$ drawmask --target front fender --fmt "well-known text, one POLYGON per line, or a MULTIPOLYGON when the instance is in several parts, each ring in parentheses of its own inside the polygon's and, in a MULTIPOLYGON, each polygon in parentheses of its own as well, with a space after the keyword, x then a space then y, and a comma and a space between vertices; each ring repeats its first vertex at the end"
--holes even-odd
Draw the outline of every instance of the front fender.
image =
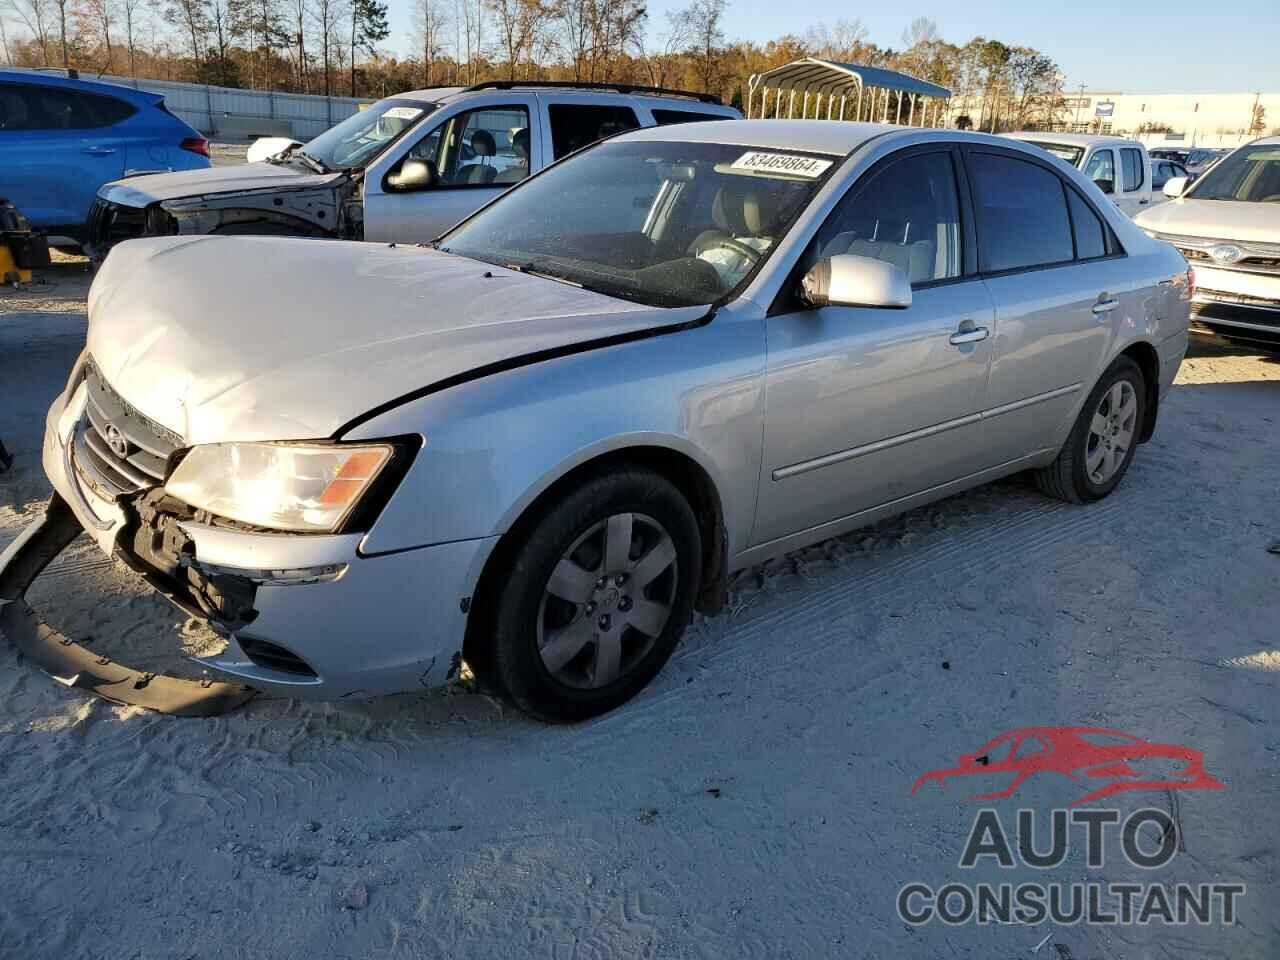
POLYGON ((701 327, 521 366, 420 397, 364 423, 342 437, 348 441, 420 433, 426 440, 412 467, 362 543, 361 551, 370 554, 450 541, 502 535, 541 493, 570 471, 595 458, 632 447, 661 447, 687 456, 707 473, 720 495, 730 549, 740 548, 749 535, 759 474, 763 415, 763 320, 727 314, 701 327))

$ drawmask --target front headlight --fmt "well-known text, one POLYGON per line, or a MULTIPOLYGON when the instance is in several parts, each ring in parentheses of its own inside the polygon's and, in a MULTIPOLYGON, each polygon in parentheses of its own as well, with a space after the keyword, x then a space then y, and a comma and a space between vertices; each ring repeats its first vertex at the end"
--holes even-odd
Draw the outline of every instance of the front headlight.
POLYGON ((192 506, 226 518, 273 529, 306 532, 330 532, 337 531, 395 453, 392 444, 353 445, 274 443, 227 443, 196 446, 186 455, 165 484, 166 493, 192 506))

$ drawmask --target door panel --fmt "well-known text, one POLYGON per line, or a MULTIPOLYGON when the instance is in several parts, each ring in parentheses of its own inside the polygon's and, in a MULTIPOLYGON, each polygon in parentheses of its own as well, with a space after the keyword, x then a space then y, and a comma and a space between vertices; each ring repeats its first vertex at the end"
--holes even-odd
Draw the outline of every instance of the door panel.
POLYGON ((387 191, 382 182, 388 170, 398 168, 378 163, 373 171, 365 196, 365 239, 372 241, 428 242, 527 176, 541 148, 539 131, 529 123, 533 114, 531 97, 525 102, 490 104, 445 116, 410 147, 403 157, 434 161, 439 171, 439 183, 431 188, 409 192, 387 191))
POLYGON ((972 473, 994 463, 984 450, 978 416, 983 404, 992 340, 954 346, 948 341, 965 320, 990 330, 995 322, 990 299, 981 281, 976 280, 918 290, 908 310, 831 307, 776 316, 767 320, 768 365, 764 465, 753 544, 760 544, 972 473))

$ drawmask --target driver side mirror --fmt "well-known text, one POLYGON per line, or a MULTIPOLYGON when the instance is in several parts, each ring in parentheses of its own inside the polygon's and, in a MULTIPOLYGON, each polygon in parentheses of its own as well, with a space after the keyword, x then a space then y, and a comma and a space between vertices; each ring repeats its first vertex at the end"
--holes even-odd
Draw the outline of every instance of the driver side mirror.
POLYGON ((820 260, 802 277, 800 295, 803 301, 815 307, 838 306, 904 309, 912 304, 912 292, 909 277, 902 269, 887 261, 857 255, 841 254, 820 260))
POLYGON ((1104 194, 1108 194, 1109 195, 1114 193, 1114 181, 1110 179, 1095 179, 1094 182, 1104 194))
POLYGON ((1182 176, 1168 178, 1162 189, 1163 194, 1171 199, 1180 197, 1185 190, 1189 182, 1189 178, 1182 176))
POLYGON ((438 179, 438 171, 433 160, 410 159, 403 160, 399 170, 389 175, 386 180, 387 187, 398 192, 407 192, 428 189, 434 186, 438 179))

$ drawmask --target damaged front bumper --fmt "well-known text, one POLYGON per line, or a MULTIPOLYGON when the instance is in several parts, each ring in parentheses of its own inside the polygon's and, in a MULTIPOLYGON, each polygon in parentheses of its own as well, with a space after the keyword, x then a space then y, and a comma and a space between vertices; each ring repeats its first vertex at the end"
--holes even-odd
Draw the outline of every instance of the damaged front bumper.
MULTIPOLYGON (((373 556, 360 552, 364 534, 296 535, 246 530, 217 524, 165 496, 160 486, 111 500, 76 461, 77 433, 92 429, 85 382, 58 398, 49 412, 43 454, 44 468, 56 491, 48 515, 7 550, 0 568, 0 582, 10 584, 0 602, 18 601, 38 572, 83 529, 104 552, 124 561, 185 613, 205 620, 228 641, 223 651, 192 660, 210 671, 270 693, 294 698, 321 699, 400 692, 444 683, 460 657, 470 596, 496 538, 461 541, 373 556)), ((75 671, 61 660, 51 666, 36 660, 58 677, 75 671)))

